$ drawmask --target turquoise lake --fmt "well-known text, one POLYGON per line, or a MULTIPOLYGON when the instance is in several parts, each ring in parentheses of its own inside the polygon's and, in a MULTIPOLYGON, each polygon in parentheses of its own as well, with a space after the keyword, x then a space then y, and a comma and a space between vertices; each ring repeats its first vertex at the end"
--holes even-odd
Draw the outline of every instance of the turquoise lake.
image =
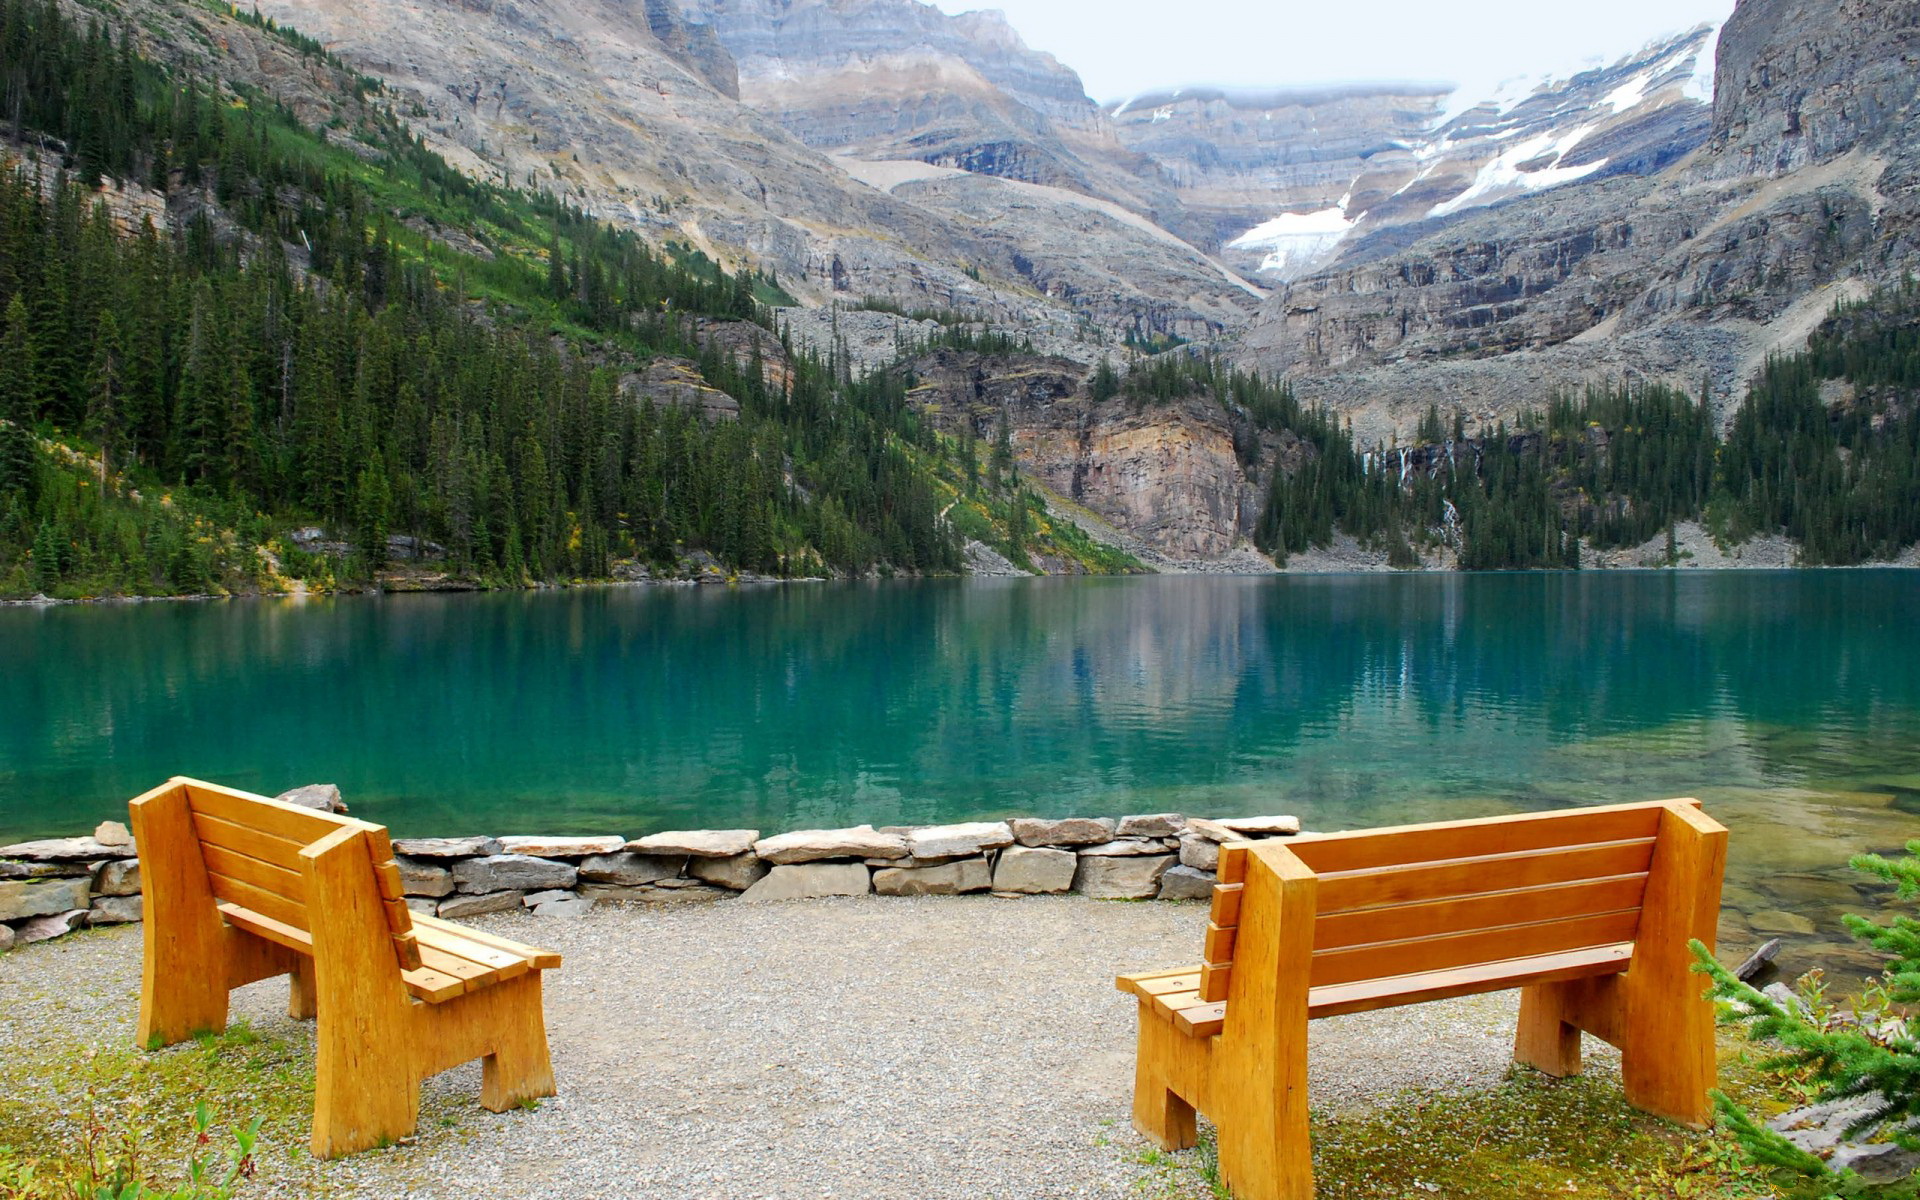
POLYGON ((339 783, 356 814, 411 833, 643 833, 673 827, 796 827, 921 823, 1022 814, 1294 813, 1321 829, 1694 794, 1734 830, 1727 937, 1765 932, 1786 914, 1822 923, 1871 897, 1842 866, 1847 854, 1920 838, 1920 571, 1618 573, 894 582, 745 588, 602 588, 520 594, 362 597, 0 609, 0 839, 79 832, 123 812, 126 798, 177 773, 270 793, 313 780, 339 783))

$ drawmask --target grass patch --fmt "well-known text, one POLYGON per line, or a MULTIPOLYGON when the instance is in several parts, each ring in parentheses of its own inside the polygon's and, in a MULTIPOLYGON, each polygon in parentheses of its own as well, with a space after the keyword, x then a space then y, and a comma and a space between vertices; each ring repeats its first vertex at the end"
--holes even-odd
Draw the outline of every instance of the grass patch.
MULTIPOLYGON (((1780 1194, 1769 1173, 1746 1162, 1732 1137, 1720 1131, 1695 1132, 1634 1110, 1624 1099, 1617 1070, 1604 1067, 1560 1081, 1517 1067, 1496 1087, 1445 1093, 1408 1092, 1360 1112, 1314 1114, 1312 1135, 1317 1196, 1349 1200, 1398 1200, 1426 1196, 1471 1200, 1545 1200, 1549 1197, 1759 1200, 1780 1194)), ((1219 1175, 1214 1130, 1203 1121, 1199 1146, 1174 1155, 1147 1147, 1130 1160, 1142 1169, 1136 1190, 1159 1200, 1206 1200, 1228 1196, 1219 1175)), ((1767 1093, 1767 1082, 1730 1043, 1722 1065, 1721 1087, 1742 1099, 1767 1093)))
POLYGON ((87 1182, 131 1178, 193 1196, 219 1194, 215 1188, 188 1189, 189 1163, 195 1155, 223 1164, 234 1133, 258 1121, 259 1159, 274 1166, 306 1163, 314 1074, 311 1039, 264 1035, 238 1021, 228 1031, 148 1054, 133 1047, 85 1050, 49 1045, 45 1055, 0 1058, 0 1200, 94 1194, 87 1182), (31 1184, 23 1188, 18 1181, 30 1173, 31 1184), (209 1142, 200 1144, 202 1121, 209 1142))

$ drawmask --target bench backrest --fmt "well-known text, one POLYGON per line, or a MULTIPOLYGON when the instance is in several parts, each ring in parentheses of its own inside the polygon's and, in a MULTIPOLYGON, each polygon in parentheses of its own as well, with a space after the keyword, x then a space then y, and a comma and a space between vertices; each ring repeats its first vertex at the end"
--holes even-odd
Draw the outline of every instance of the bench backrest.
MULTIPOLYGON (((1349 983, 1634 942, 1664 811, 1699 802, 1687 799, 1298 837, 1284 847, 1317 877, 1310 987, 1349 983)), ((1248 845, 1223 846, 1200 988, 1204 1001, 1225 1001, 1230 980, 1248 845)))
POLYGON ((421 966, 420 952, 387 830, 380 825, 310 809, 192 779, 175 778, 148 797, 183 793, 211 892, 217 901, 244 910, 251 928, 283 931, 282 941, 297 942, 313 931, 307 905, 307 882, 300 851, 345 831, 365 837, 399 970, 415 970, 421 966))

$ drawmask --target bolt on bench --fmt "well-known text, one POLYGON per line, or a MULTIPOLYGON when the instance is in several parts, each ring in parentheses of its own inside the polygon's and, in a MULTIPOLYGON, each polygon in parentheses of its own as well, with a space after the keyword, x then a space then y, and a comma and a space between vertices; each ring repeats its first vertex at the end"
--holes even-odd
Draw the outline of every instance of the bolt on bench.
POLYGON ((1220 1175, 1240 1200, 1306 1200, 1313 1195, 1306 1070, 1307 1026, 1310 1019, 1491 991, 1523 988, 1514 1058, 1557 1077, 1579 1072, 1582 1030, 1620 1048, 1626 1099, 1643 1110, 1698 1128, 1709 1122, 1715 1077, 1714 1016, 1705 978, 1691 971, 1690 939, 1715 944, 1727 831, 1687 799, 1315 836, 1223 847, 1200 967, 1119 977, 1118 987, 1139 999, 1139 1025, 1133 1124, 1166 1150, 1194 1145, 1196 1108, 1217 1126, 1220 1175))
POLYGON ((279 975, 291 975, 290 1015, 316 1019, 317 1072, 311 1147, 315 1157, 332 1158, 410 1135, 417 1125, 420 1081, 471 1059, 483 1059, 482 1104, 496 1113, 555 1091, 544 1026, 540 972, 560 966, 560 956, 410 911, 386 828, 184 778, 177 778, 129 803, 144 883, 144 966, 138 1037, 149 1049, 226 1028, 230 988, 279 975))

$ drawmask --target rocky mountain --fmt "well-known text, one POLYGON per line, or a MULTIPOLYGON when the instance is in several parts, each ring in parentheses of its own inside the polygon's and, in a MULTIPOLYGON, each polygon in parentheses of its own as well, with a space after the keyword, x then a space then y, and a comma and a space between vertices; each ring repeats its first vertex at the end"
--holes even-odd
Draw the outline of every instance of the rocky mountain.
MULTIPOLYGON (((1705 380, 1723 411, 1770 352, 1795 349, 1835 302, 1896 278, 1914 262, 1917 152, 1910 123, 1919 86, 1920 4, 1842 0, 1805 3, 1744 0, 1719 37, 1712 123, 1700 148, 1652 175, 1624 174, 1376 231, 1342 245, 1334 262, 1291 281, 1268 302, 1237 344, 1242 361, 1294 376, 1303 395, 1349 414, 1362 438, 1386 441, 1409 430, 1429 404, 1462 408, 1479 425, 1541 405, 1556 389, 1626 378, 1661 380, 1698 393, 1705 380)), ((1578 169, 1597 153, 1574 142, 1556 159, 1578 169)), ((1649 87, 1672 87, 1672 76, 1641 73, 1649 87)))
POLYGON ((1219 249, 1228 263, 1258 280, 1282 281, 1304 275, 1372 232, 1481 207, 1578 180, 1656 172, 1697 147, 1709 129, 1714 29, 1705 26, 1653 44, 1610 65, 1514 80, 1484 99, 1437 84, 1365 85, 1262 93, 1188 89, 1133 97, 1109 109, 1120 142, 1148 156, 1174 179, 1189 219, 1206 227, 1198 243, 1219 249))

